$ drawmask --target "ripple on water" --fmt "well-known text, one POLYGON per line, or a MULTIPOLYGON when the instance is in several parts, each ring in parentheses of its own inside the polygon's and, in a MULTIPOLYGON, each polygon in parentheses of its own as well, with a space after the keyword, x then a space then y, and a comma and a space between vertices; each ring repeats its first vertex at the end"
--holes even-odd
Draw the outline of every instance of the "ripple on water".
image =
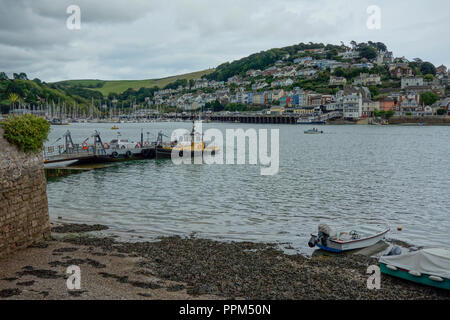
MULTIPOLYGON (((190 165, 176 166, 170 161, 136 161, 67 177, 48 183, 48 192, 51 218, 63 217, 63 221, 104 224, 122 236, 140 236, 144 239, 151 239, 163 235, 189 235, 194 232, 199 237, 228 240, 242 240, 272 242, 290 242, 302 252, 310 252, 306 245, 310 232, 316 229, 318 223, 354 225, 365 223, 386 223, 393 229, 389 237, 420 245, 450 246, 449 228, 450 224, 450 197, 445 196, 450 188, 448 164, 450 157, 450 127, 423 127, 325 126, 326 135, 308 136, 303 134, 305 127, 280 125, 280 170, 278 175, 270 177, 260 175, 260 167, 250 165, 190 165), (395 230, 398 224, 403 226, 402 233, 395 230)), ((141 128, 154 135, 162 129, 167 134, 179 127, 189 128, 189 123, 151 123, 147 124, 119 124, 122 136, 138 141, 141 128)), ((81 141, 90 135, 94 129, 99 129, 105 141, 114 138, 116 133, 109 130, 111 124, 78 124, 69 126, 74 140, 81 141)), ((229 127, 249 129, 251 125, 237 124, 206 124, 224 130, 229 127)), ((55 141, 67 128, 53 127, 49 141, 55 141)))

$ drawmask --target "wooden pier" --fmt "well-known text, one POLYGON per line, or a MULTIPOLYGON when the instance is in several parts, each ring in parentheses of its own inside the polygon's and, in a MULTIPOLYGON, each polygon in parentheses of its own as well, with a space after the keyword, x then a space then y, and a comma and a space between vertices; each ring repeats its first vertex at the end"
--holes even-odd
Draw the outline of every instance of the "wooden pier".
MULTIPOLYGON (((240 114, 233 114, 225 115, 213 114, 206 117, 207 120, 221 122, 249 123, 262 124, 297 124, 297 121, 302 118, 300 114, 295 114, 273 115, 261 114, 249 113, 247 114, 244 113, 240 114)), ((327 121, 333 119, 342 117, 342 113, 338 112, 329 112, 316 116, 316 121, 327 121)))

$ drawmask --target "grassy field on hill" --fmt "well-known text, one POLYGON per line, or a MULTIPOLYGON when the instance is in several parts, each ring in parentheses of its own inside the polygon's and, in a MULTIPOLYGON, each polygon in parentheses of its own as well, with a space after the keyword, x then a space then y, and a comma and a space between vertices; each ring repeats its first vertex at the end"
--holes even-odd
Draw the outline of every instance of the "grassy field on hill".
POLYGON ((130 88, 134 89, 145 88, 151 88, 155 86, 162 88, 168 84, 180 79, 185 79, 187 80, 200 78, 205 75, 212 73, 214 69, 207 70, 196 72, 180 75, 164 78, 159 79, 139 80, 110 80, 106 81, 102 80, 70 80, 57 82, 67 84, 73 86, 79 86, 99 91, 106 97, 109 93, 121 93, 130 88))

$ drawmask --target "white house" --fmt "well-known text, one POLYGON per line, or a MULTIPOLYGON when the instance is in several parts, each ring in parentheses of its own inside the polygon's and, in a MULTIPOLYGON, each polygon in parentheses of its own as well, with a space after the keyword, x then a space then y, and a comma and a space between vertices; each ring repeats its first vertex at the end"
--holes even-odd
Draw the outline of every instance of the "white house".
POLYGON ((330 79, 329 84, 332 85, 345 85, 347 82, 346 78, 342 77, 330 76, 330 79))
POLYGON ((375 62, 378 66, 379 65, 389 64, 393 62, 393 52, 385 51, 379 51, 375 62))
POLYGON ((424 79, 421 77, 403 77, 401 80, 401 88, 404 89, 410 87, 424 86, 424 79))
POLYGON ((349 119, 360 119, 362 116, 362 96, 359 94, 353 93, 349 95, 347 95, 342 97, 343 110, 343 114, 344 118, 349 119))
POLYGON ((309 57, 303 57, 294 59, 294 63, 297 64, 303 64, 307 61, 312 61, 313 59, 314 58, 307 56, 309 57))
POLYGON ((342 52, 338 53, 338 56, 342 57, 344 59, 355 59, 360 57, 360 53, 358 51, 354 50, 348 50, 350 51, 342 52))
POLYGON ((380 76, 377 74, 373 74, 361 73, 359 77, 356 78, 353 82, 354 85, 370 86, 373 85, 380 85, 382 84, 380 76))
POLYGON ((302 77, 303 76, 312 76, 319 72, 318 71, 314 69, 303 69, 298 71, 298 76, 302 77))

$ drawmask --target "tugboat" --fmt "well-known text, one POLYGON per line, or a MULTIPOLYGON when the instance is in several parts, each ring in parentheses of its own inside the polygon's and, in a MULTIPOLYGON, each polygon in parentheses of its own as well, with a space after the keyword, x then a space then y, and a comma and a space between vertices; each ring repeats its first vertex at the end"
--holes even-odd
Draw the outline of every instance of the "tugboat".
POLYGON ((202 158, 204 154, 208 154, 215 155, 219 148, 215 146, 206 146, 203 140, 203 134, 195 131, 195 121, 193 121, 193 127, 191 133, 184 135, 178 139, 170 142, 171 143, 163 143, 163 137, 168 137, 161 132, 160 132, 157 139, 156 146, 156 158, 171 158, 173 153, 178 153, 179 157, 183 157, 188 154, 192 157, 201 156, 202 158))

